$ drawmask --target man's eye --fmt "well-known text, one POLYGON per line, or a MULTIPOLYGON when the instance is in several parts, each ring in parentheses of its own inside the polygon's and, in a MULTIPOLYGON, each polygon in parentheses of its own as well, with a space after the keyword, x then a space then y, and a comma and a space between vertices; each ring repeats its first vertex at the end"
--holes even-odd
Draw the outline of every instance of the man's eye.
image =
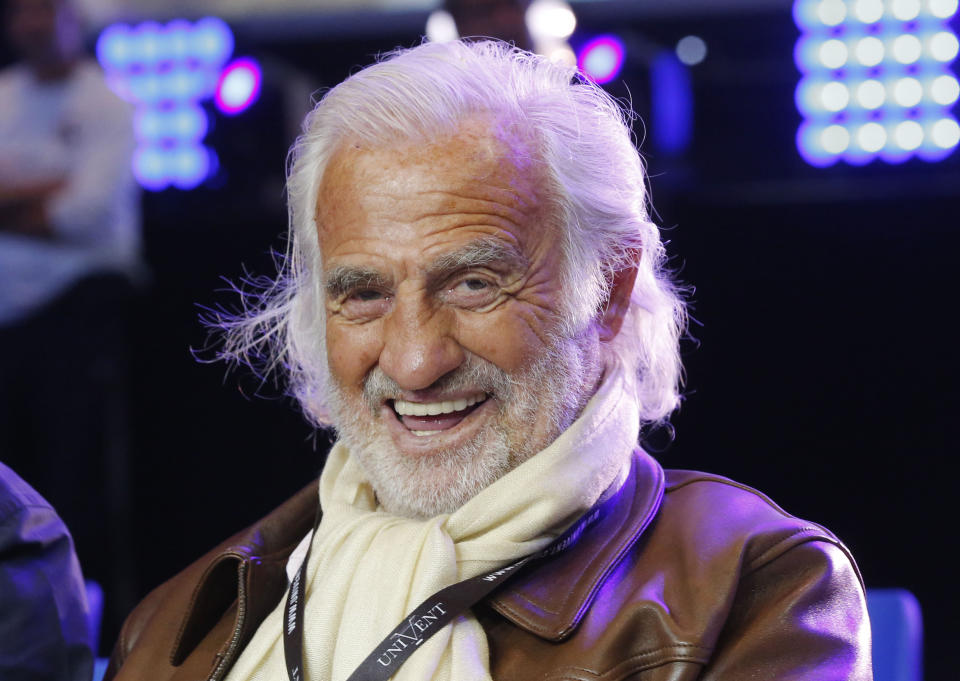
POLYGON ((447 302, 466 308, 481 308, 493 302, 498 295, 499 287, 493 282, 486 278, 476 277, 466 277, 452 284, 445 294, 447 302))
POLYGON ((349 297, 350 298, 366 302, 377 300, 383 297, 382 292, 372 289, 366 289, 353 292, 349 297))
POLYGON ((391 298, 389 294, 377 289, 358 289, 347 294, 340 307, 341 313, 345 318, 359 321, 377 318, 386 313, 391 303, 391 298))
POLYGON ((463 285, 471 291, 482 291, 490 286, 489 282, 485 281, 481 279, 467 279, 462 282, 463 285))

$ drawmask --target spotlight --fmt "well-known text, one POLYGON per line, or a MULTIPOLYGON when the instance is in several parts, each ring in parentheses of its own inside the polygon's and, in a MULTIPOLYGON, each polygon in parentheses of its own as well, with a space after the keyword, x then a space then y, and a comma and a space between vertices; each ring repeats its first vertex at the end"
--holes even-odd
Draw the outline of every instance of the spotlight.
POLYGON ((895 18, 901 21, 910 21, 915 19, 920 15, 921 4, 919 0, 893 0, 891 8, 892 13, 895 18))
POLYGON ((862 39, 857 42, 855 49, 855 54, 858 60, 862 65, 870 67, 877 65, 884 59, 885 52, 883 42, 875 37, 871 36, 862 39))
POLYGON ((206 148, 201 145, 183 145, 169 152, 169 171, 174 184, 181 189, 190 189, 198 185, 207 175, 209 168, 209 158, 206 148))
POLYGON ((241 58, 234 61, 224 69, 217 84, 214 101, 219 110, 228 115, 235 115, 249 108, 258 98, 261 86, 262 74, 260 67, 252 58, 241 58))
POLYGON ((960 142, 960 126, 957 121, 951 118, 945 118, 934 123, 931 127, 931 137, 933 142, 939 147, 945 149, 956 147, 960 142))
POLYGON ((846 17, 846 4, 841 0, 822 0, 817 7, 816 14, 822 23, 827 26, 836 26, 843 22, 846 17))
POLYGON ((896 144, 904 150, 911 151, 920 147, 923 141, 923 130, 921 125, 913 120, 908 120, 900 123, 894 128, 894 140, 896 144))
POLYGON ((903 34, 894 39, 892 52, 897 62, 904 64, 912 64, 920 59, 922 52, 922 45, 919 39, 913 34, 903 34))
POLYGON ((948 75, 942 75, 933 80, 930 87, 931 93, 931 97, 935 102, 944 106, 949 106, 955 103, 960 97, 960 84, 955 77, 948 75))
POLYGON ((950 18, 957 13, 958 7, 958 0, 929 0, 929 11, 934 17, 946 19, 946 18, 950 18))
POLYGON ((576 66, 577 60, 576 54, 573 51, 567 44, 563 43, 552 48, 548 54, 546 55, 551 61, 561 63, 570 66, 576 66))
POLYGON ((453 16, 445 10, 438 9, 431 12, 427 20, 425 32, 427 38, 432 42, 450 42, 459 39, 458 30, 453 16))
POLYGON ((893 97, 897 104, 904 107, 912 107, 917 105, 921 101, 923 94, 923 90, 919 81, 916 78, 908 77, 897 80, 894 86, 893 97))
POLYGON ((794 0, 793 16, 802 33, 794 48, 795 62, 802 75, 795 94, 796 104, 804 119, 795 138, 803 159, 817 167, 826 167, 840 159, 852 165, 861 165, 877 159, 896 164, 915 157, 928 161, 942 160, 956 148, 957 124, 949 109, 960 99, 960 84, 948 66, 960 54, 960 42, 950 24, 958 9, 957 0, 794 0))
POLYGON ((621 40, 613 35, 602 35, 591 40, 582 47, 578 59, 578 66, 581 72, 597 84, 604 84, 614 80, 622 68, 625 58, 625 49, 621 40))
POLYGON ((703 39, 694 35, 689 35, 679 40, 676 46, 675 50, 677 58, 684 64, 691 66, 701 63, 705 58, 707 54, 707 46, 703 39))
POLYGON ((134 152, 133 161, 133 168, 134 174, 140 185, 147 189, 158 191, 166 188, 169 184, 169 179, 167 175, 165 153, 158 147, 140 147, 134 152))
POLYGON ((207 64, 218 68, 229 58, 234 46, 233 35, 226 23, 221 19, 214 17, 207 17, 196 22, 192 35, 193 43, 192 52, 207 64))
POLYGON ((960 45, 955 34, 949 31, 941 31, 930 37, 928 41, 928 50, 932 58, 941 62, 950 62, 957 56, 960 45))
POLYGON ((130 28, 123 24, 115 24, 104 30, 98 38, 96 46, 96 53, 99 61, 105 69, 114 70, 125 70, 131 62, 133 55, 130 32, 130 28))
POLYGON ((877 152, 887 143, 887 133, 883 126, 875 122, 871 122, 863 125, 858 129, 856 136, 856 140, 860 148, 868 152, 877 152))
POLYGON ((863 82, 858 85, 856 92, 857 100, 862 107, 872 110, 882 106, 886 98, 886 89, 880 81, 871 79, 863 82))
POLYGON ((525 21, 528 31, 535 42, 555 40, 566 40, 574 31, 576 27, 576 18, 568 3, 563 0, 534 0, 527 9, 525 15, 525 21))
POLYGON ((839 125, 831 125, 824 129, 820 137, 820 141, 824 149, 832 154, 840 154, 847 150, 850 144, 850 135, 846 128, 839 125))
POLYGON ((827 84, 822 88, 821 95, 824 110, 835 112, 842 110, 848 105, 850 98, 849 91, 846 85, 840 82, 835 81, 827 84))
POLYGON ((859 20, 866 24, 870 24, 875 23, 882 18, 884 10, 883 2, 880 0, 856 0, 854 7, 854 13, 859 20))
POLYGON ((830 39, 821 44, 819 51, 819 59, 824 66, 830 69, 837 69, 843 67, 846 63, 849 55, 847 45, 843 42, 836 39, 830 39))

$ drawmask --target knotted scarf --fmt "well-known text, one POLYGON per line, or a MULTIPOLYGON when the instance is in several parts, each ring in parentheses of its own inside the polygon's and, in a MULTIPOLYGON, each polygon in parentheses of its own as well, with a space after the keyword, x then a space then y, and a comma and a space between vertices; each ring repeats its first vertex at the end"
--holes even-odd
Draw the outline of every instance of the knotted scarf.
MULTIPOLYGON (((384 637, 424 600, 443 587, 505 565, 540 550, 598 501, 603 492, 621 483, 638 438, 639 408, 627 385, 630 379, 619 365, 611 366, 581 416, 554 442, 480 492, 455 512, 423 520, 406 519, 379 510, 374 493, 356 459, 339 443, 331 450, 320 481, 320 500, 324 515, 314 538, 306 572, 307 594, 304 618, 304 664, 306 681, 344 681, 384 637)), ((427 640, 392 677, 396 681, 487 681, 491 678, 486 634, 473 615, 468 612, 427 640)), ((260 626, 227 677, 228 681, 277 681, 286 679, 281 631, 283 601, 260 626)))

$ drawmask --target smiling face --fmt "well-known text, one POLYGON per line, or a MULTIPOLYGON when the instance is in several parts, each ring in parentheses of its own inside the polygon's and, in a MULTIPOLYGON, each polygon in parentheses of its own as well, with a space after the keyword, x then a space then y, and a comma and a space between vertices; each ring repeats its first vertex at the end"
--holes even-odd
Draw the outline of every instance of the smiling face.
POLYGON ((597 382, 597 332, 592 326, 574 339, 558 337, 564 298, 559 283, 563 264, 558 230, 542 192, 543 182, 528 141, 484 118, 465 121, 457 133, 428 145, 413 143, 374 148, 346 143, 330 160, 319 189, 317 219, 326 294, 326 346, 331 379, 331 409, 341 437, 360 460, 384 508, 395 513, 421 517, 454 510, 481 489, 550 443, 577 415, 597 382))

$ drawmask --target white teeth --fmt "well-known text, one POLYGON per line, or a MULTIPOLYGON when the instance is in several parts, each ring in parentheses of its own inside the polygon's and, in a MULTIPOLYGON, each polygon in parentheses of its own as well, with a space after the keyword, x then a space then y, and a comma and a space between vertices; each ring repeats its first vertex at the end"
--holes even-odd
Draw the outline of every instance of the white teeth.
MULTIPOLYGON (((446 401, 426 403, 419 403, 396 399, 393 407, 400 416, 421 416, 445 414, 460 411, 482 401, 486 398, 485 393, 478 393, 468 398, 446 401)), ((418 431, 431 434, 434 431, 418 431)))
POLYGON ((442 432, 438 430, 410 430, 415 435, 421 437, 433 435, 442 432))

